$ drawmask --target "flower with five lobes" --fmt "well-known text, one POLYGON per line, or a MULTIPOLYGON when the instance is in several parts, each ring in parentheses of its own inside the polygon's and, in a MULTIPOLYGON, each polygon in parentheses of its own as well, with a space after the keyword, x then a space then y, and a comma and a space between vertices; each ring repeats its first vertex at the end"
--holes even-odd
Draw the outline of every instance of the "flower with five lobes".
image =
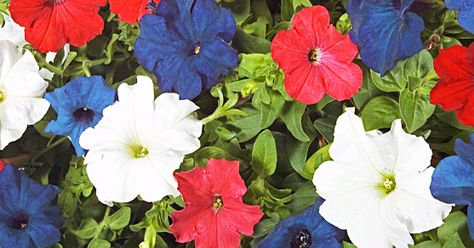
POLYGON ((465 143, 461 140, 456 140, 455 147, 457 156, 451 156, 444 159, 438 164, 433 174, 430 188, 432 193, 435 198, 447 203, 462 205, 468 205, 467 211, 468 217, 468 225, 471 237, 474 241, 474 134, 470 134, 470 142, 465 143))
POLYGON ((50 105, 48 101, 42 98, 49 84, 39 75, 39 67, 32 53, 26 50, 23 55, 16 45, 8 41, 0 41, 0 138, 0 150, 4 149, 9 143, 18 140, 26 130, 28 125, 32 125, 41 120, 48 110, 50 105))
POLYGON ((11 0, 9 8, 11 15, 15 22, 24 27, 26 40, 37 50, 41 52, 56 52, 62 48, 67 43, 77 47, 85 45, 89 41, 101 34, 104 27, 104 21, 98 12, 101 7, 106 5, 107 0, 15 0, 11 0))
POLYGON ((45 93, 45 97, 51 104, 58 114, 58 118, 48 123, 45 129, 46 132, 50 132, 59 135, 64 135, 69 136, 74 147, 77 156, 82 156, 85 152, 79 143, 79 139, 83 131, 90 127, 94 127, 102 117, 102 112, 104 108, 112 104, 115 99, 115 90, 109 87, 101 76, 93 76, 91 77, 79 77, 69 82, 64 86, 56 89, 52 92, 45 93))
POLYGON ((428 144, 423 138, 405 133, 399 120, 394 121, 390 131, 383 134, 378 131, 365 132, 361 119, 348 110, 338 118, 335 128, 334 141, 329 150, 330 155, 333 161, 324 162, 315 172, 313 180, 319 195, 326 200, 320 207, 320 214, 330 223, 341 229, 347 229, 348 235, 352 242, 359 248, 390 248, 394 246, 398 248, 405 248, 414 243, 410 233, 421 233, 440 226, 451 209, 451 205, 443 203, 433 198, 429 189, 434 168, 430 167, 432 152, 428 144))
POLYGON ((150 202, 157 201, 167 195, 179 195, 176 181, 173 177, 173 171, 178 169, 185 155, 193 152, 200 147, 199 137, 202 131, 202 123, 192 113, 199 108, 192 102, 188 100, 179 100, 179 96, 174 93, 163 93, 154 100, 152 79, 139 75, 136 85, 121 84, 118 89, 118 101, 104 109, 102 118, 95 127, 86 129, 82 134, 79 142, 82 148, 89 150, 85 157, 85 162, 89 179, 95 187, 98 199, 105 204, 111 204, 111 202, 128 202, 140 195, 143 200, 150 202))
POLYGON ((474 126, 474 41, 468 48, 460 45, 455 45, 446 49, 441 49, 438 56, 434 60, 434 68, 440 79, 439 81, 430 93, 430 100, 432 104, 439 104, 445 111, 455 111, 456 115, 460 122, 466 125, 474 126))
POLYGON ((362 84, 362 72, 359 66, 352 62, 358 53, 357 46, 351 42, 348 35, 339 34, 334 26, 330 24, 330 18, 328 10, 322 6, 314 6, 302 10, 295 15, 292 21, 292 29, 281 31, 276 35, 271 45, 272 58, 285 72, 285 89, 291 97, 305 104, 313 104, 319 102, 323 97, 325 93, 339 101, 351 98, 358 91, 362 84))
POLYGON ((206 168, 195 168, 188 172, 174 173, 179 185, 178 190, 182 193, 186 206, 184 210, 173 212, 172 217, 173 223, 169 228, 176 238, 178 242, 188 242, 194 240, 196 248, 228 248, 239 247, 240 241, 240 233, 247 235, 252 235, 254 225, 257 224, 263 215, 263 213, 258 206, 248 205, 243 203, 242 198, 247 189, 239 173, 239 161, 216 160, 211 158, 208 162, 206 168))

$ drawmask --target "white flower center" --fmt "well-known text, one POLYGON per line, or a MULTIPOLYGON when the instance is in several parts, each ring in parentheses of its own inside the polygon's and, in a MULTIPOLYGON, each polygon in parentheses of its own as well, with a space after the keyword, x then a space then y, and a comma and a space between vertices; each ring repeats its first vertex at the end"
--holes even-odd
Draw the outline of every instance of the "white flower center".
POLYGON ((135 145, 130 145, 130 149, 133 157, 136 158, 143 158, 147 156, 148 154, 148 149, 139 144, 133 144, 135 145))
POLYGON ((384 195, 387 195, 391 193, 396 188, 396 184, 395 175, 393 174, 387 174, 383 176, 383 180, 378 186, 384 195))

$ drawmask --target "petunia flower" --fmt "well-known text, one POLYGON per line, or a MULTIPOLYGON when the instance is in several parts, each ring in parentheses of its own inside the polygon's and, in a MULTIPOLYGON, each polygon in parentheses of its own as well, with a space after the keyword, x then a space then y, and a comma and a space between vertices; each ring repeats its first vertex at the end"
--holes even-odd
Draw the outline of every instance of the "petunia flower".
POLYGON ((124 83, 118 87, 118 101, 103 110, 103 117, 94 128, 89 128, 83 132, 80 138, 80 144, 84 149, 89 150, 85 157, 88 177, 94 186, 99 200, 107 205, 113 201, 118 202, 128 202, 140 195, 143 200, 150 202, 157 201, 167 195, 179 195, 177 188, 177 183, 173 177, 173 171, 178 169, 185 155, 193 152, 200 147, 199 137, 202 131, 202 122, 191 114, 199 108, 189 100, 179 100, 179 95, 172 93, 165 93, 154 99, 152 80, 147 77, 139 76, 137 84, 130 86, 124 83))
POLYGON ((106 6, 106 0, 41 0, 11 0, 9 8, 13 19, 20 25, 25 27, 25 36, 27 41, 37 50, 41 52, 56 52, 60 49, 67 43, 77 47, 85 45, 89 41, 101 34, 104 26, 104 22, 102 18, 98 13, 101 6, 106 6))
POLYGON ((457 156, 451 156, 444 159, 438 164, 433 174, 430 188, 434 197, 444 202, 453 204, 468 205, 468 224, 471 236, 474 241, 474 134, 471 134, 469 143, 465 143, 460 140, 456 140, 455 147, 457 156))
POLYGON ((445 111, 456 111, 456 115, 460 122, 466 125, 474 126, 474 43, 472 43, 468 48, 458 45, 456 45, 446 49, 441 49, 438 56, 434 60, 434 67, 440 79, 433 89, 430 94, 430 100, 432 104, 439 104, 445 111))
POLYGON ((20 48, 27 44, 26 40, 25 39, 24 28, 18 25, 10 16, 0 12, 0 15, 3 15, 4 20, 4 24, 3 27, 0 27, 0 40, 8 40, 20 48))
POLYGON ((198 96, 203 88, 208 89, 217 84, 221 76, 227 74, 231 68, 237 66, 238 60, 238 53, 227 44, 234 37, 236 26, 233 15, 229 10, 219 7, 214 0, 162 0, 156 10, 156 14, 145 15, 142 19, 140 25, 140 35, 135 44, 135 54, 139 62, 148 70, 154 73, 157 77, 160 90, 164 92, 178 92, 181 99, 192 99, 198 96))
POLYGON ((41 120, 49 108, 49 102, 41 98, 46 90, 48 83, 42 79, 39 73, 39 67, 31 52, 27 51, 22 55, 21 51, 10 41, 0 41, 0 150, 4 149, 9 143, 18 140, 24 133, 28 125, 32 125, 41 120))
POLYGON ((445 4, 448 9, 453 9, 458 11, 459 13, 458 19, 459 25, 468 31, 472 33, 474 33, 474 0, 445 0, 445 4))
POLYGON ((357 47, 350 40, 349 36, 340 34, 334 26, 330 24, 329 14, 326 8, 322 6, 314 6, 302 10, 295 15, 292 21, 292 29, 279 32, 272 41, 271 48, 272 58, 285 72, 285 89, 291 97, 305 104, 313 104, 319 102, 326 93, 333 98, 340 101, 351 98, 360 89, 362 82, 362 72, 359 66, 352 62, 358 52, 357 47))
POLYGON ((437 227, 443 224, 443 220, 450 212, 452 206, 434 199, 429 189, 434 168, 430 167, 432 152, 428 144, 423 138, 408 134, 402 129, 400 120, 394 121, 390 131, 383 134, 378 131, 365 132, 361 119, 349 111, 339 117, 335 126, 334 141, 330 148, 329 152, 333 161, 325 162, 316 170, 313 180, 319 195, 326 200, 320 207, 320 214, 330 223, 341 229, 346 229, 352 242, 359 248, 376 248, 407 247, 414 242, 409 233, 421 233, 437 227))
POLYGON ((326 221, 322 217, 319 213, 320 206, 324 201, 320 199, 314 204, 306 209, 298 215, 293 215, 279 222, 272 230, 257 246, 257 248, 283 247, 300 248, 341 248, 341 242, 345 235, 343 231, 337 228, 326 221))
POLYGON ((240 241, 240 233, 247 235, 252 235, 254 225, 259 222, 264 213, 258 208, 260 207, 244 204, 241 197, 246 193, 247 189, 239 173, 239 165, 238 161, 232 161, 210 159, 207 164, 206 168, 196 168, 187 172, 175 173, 175 177, 179 185, 178 189, 182 193, 186 206, 183 210, 174 212, 172 216, 173 223, 169 228, 176 238, 178 242, 183 243, 195 240, 196 248, 226 248, 239 247, 240 241))
POLYGON ((134 25, 138 22, 136 21, 141 19, 143 15, 151 13, 149 4, 157 5, 161 0, 152 0, 154 1, 148 0, 109 0, 111 12, 117 14, 120 20, 127 23, 134 25))
POLYGON ((373 70, 383 75, 395 67, 398 61, 411 57, 424 48, 420 35, 424 28, 424 20, 409 9, 415 0, 389 0, 385 1, 375 0, 349 0, 346 9, 352 23, 352 29, 350 32, 350 39, 362 48, 360 54, 363 62, 373 70))
POLYGON ((115 90, 106 85, 105 80, 99 76, 94 76, 90 77, 79 77, 71 81, 64 86, 56 89, 52 92, 46 93, 45 97, 51 104, 58 114, 57 121, 52 121, 46 126, 45 131, 59 135, 69 136, 75 149, 77 156, 84 155, 84 150, 79 143, 79 138, 83 131, 90 127, 94 127, 102 117, 102 112, 104 108, 112 104, 115 98, 115 90))
POLYGON ((0 214, 0 243, 2 247, 50 247, 60 241, 61 235, 60 228, 63 224, 60 214, 60 210, 56 203, 56 199, 60 190, 57 186, 51 185, 42 185, 28 177, 24 171, 20 171, 11 165, 7 165, 0 173, 0 214))

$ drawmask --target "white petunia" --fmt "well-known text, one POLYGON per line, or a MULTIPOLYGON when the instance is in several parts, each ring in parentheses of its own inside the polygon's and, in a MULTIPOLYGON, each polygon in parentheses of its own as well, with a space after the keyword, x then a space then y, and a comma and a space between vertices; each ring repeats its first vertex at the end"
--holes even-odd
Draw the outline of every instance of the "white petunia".
POLYGON ((430 147, 423 138, 405 133, 399 119, 393 122, 391 130, 384 134, 378 131, 365 132, 361 119, 348 110, 338 118, 334 135, 334 141, 330 148, 330 155, 333 160, 323 163, 316 171, 313 180, 319 195, 325 200, 320 209, 320 213, 327 221, 341 229, 346 229, 352 242, 359 248, 389 248, 393 246, 400 248, 414 243, 410 233, 419 233, 433 229, 443 224, 443 220, 450 212, 451 206, 443 203, 433 198, 429 189, 432 174, 434 169, 430 166, 432 153, 430 147))
POLYGON ((140 195, 143 200, 151 202, 156 201, 167 195, 179 195, 173 173, 180 165, 185 155, 193 152, 200 147, 199 137, 202 131, 202 122, 193 116, 193 112, 199 108, 192 102, 188 100, 179 100, 179 96, 174 93, 166 93, 162 94, 154 100, 152 80, 147 77, 139 76, 136 85, 121 84, 118 89, 118 95, 119 101, 104 109, 102 118, 95 128, 90 128, 83 132, 80 138, 80 145, 89 151, 85 158, 89 178, 96 188, 97 195, 100 201, 106 204, 113 202, 128 202, 140 195))
POLYGON ((3 13, 0 13, 1 16, 2 14, 4 19, 4 23, 3 27, 0 27, 0 40, 7 40, 11 42, 18 47, 21 48, 25 45, 28 44, 25 38, 24 28, 17 24, 10 16, 3 13))
POLYGON ((25 131, 28 125, 36 124, 46 113, 49 107, 49 102, 42 98, 49 84, 41 78, 39 74, 39 67, 32 54, 28 51, 22 54, 15 44, 5 40, 0 42, 0 149, 4 149, 8 144, 20 138, 25 131))

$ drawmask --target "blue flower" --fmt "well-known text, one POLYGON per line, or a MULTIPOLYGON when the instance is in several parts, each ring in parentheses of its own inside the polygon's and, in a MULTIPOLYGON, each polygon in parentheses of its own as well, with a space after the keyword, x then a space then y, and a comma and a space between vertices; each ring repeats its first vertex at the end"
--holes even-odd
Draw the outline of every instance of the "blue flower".
POLYGON ((221 76, 227 74, 231 68, 238 66, 238 53, 227 44, 234 36, 236 29, 236 25, 231 12, 218 6, 214 0, 162 0, 158 6, 155 13, 146 15, 142 18, 140 28, 140 35, 135 44, 135 54, 139 62, 148 70, 153 72, 157 77, 160 90, 164 92, 177 92, 181 99, 192 99, 198 96, 203 88, 208 89, 215 85, 220 80, 221 76))
POLYGON ((341 248, 341 242, 345 235, 343 231, 337 228, 326 221, 322 217, 319 213, 319 208, 323 201, 324 200, 319 200, 314 204, 306 209, 298 215, 293 215, 279 222, 272 230, 257 246, 257 248, 281 247, 302 248, 341 248))
POLYGON ((60 240, 61 234, 59 229, 63 224, 60 214, 60 210, 55 204, 57 196, 60 190, 57 186, 51 185, 42 185, 28 177, 23 171, 19 171, 13 165, 7 165, 0 173, 0 247, 22 247, 26 248, 35 247, 50 247, 60 240))
POLYGON ((44 131, 60 135, 65 135, 69 136, 77 154, 79 156, 84 154, 84 149, 80 147, 79 140, 80 136, 84 130, 90 127, 94 127, 99 122, 102 117, 102 112, 104 108, 112 104, 115 98, 115 90, 106 85, 105 80, 99 76, 94 76, 90 77, 79 77, 68 83, 64 86, 46 94, 45 97, 51 104, 58 114, 57 120, 49 122, 44 131))
POLYGON ((474 239, 474 134, 471 134, 470 139, 470 143, 465 143, 460 140, 456 140, 455 149, 457 156, 451 156, 444 159, 438 164, 432 176, 432 180, 430 188, 432 195, 436 198, 446 203, 461 205, 468 205, 468 225, 472 239, 474 239))
POLYGON ((461 26, 468 31, 472 33, 474 33, 474 0, 445 0, 445 4, 447 8, 452 9, 459 11, 459 14, 458 21, 460 25, 461 26))
POLYGON ((347 12, 352 23, 352 28, 350 35, 352 41, 361 47, 361 56, 362 60, 367 66, 383 75, 395 67, 397 63, 397 61, 411 57, 424 48, 419 34, 424 30, 424 24, 423 19, 410 10, 410 8, 414 0, 389 0, 385 1, 375 0, 350 0, 347 5, 347 12))

